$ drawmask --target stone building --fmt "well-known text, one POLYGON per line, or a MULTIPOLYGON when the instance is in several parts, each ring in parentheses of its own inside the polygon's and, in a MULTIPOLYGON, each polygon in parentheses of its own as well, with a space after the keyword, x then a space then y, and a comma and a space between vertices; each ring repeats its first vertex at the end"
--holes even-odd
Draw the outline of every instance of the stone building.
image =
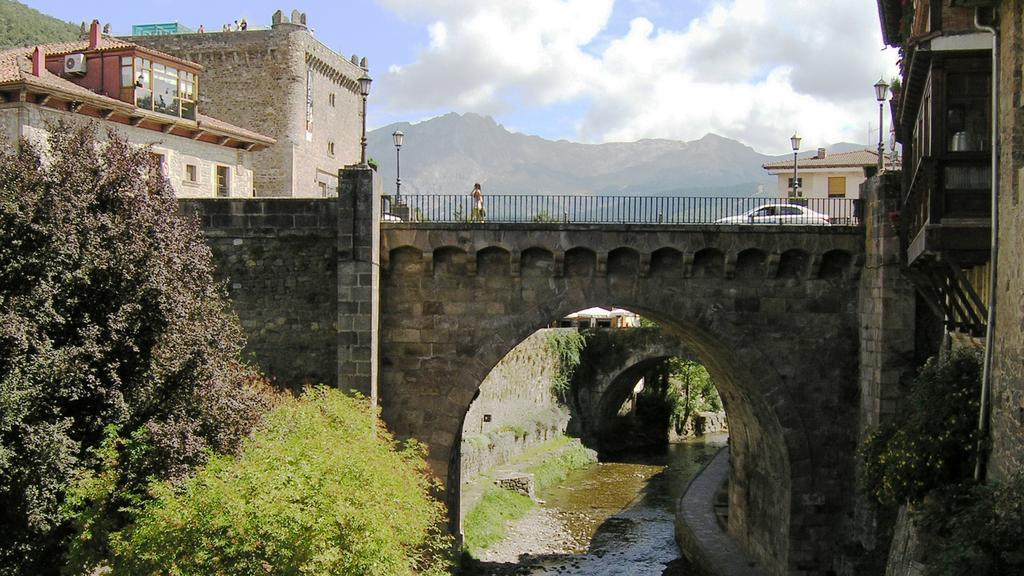
POLYGON ((203 68, 197 64, 101 34, 99 22, 93 21, 87 38, 77 41, 11 49, 0 52, 0 127, 10 143, 22 138, 43 139, 56 121, 93 122, 100 126, 113 128, 132 143, 151 146, 176 194, 181 197, 252 197, 252 153, 274 143, 273 139, 206 115, 205 107, 197 103, 195 88, 203 75, 203 68))
POLYGON ((274 137, 277 143, 254 155, 254 187, 257 196, 323 197, 336 195, 338 169, 359 162, 362 119, 362 101, 358 80, 366 74, 366 61, 347 60, 315 38, 304 14, 293 11, 290 18, 279 12, 274 13, 270 29, 131 37, 130 41, 199 63, 205 68, 207 78, 199 87, 200 100, 209 111, 247 128, 274 137))
POLYGON ((1019 362, 1024 349, 1024 262, 1024 208, 1020 202, 1024 184, 1024 0, 967 0, 902 2, 898 0, 878 0, 885 43, 901 49, 902 83, 894 94, 892 106, 897 137, 904 147, 902 182, 904 201, 900 216, 907 272, 925 301, 943 319, 948 332, 965 332, 990 345, 992 358, 989 477, 999 479, 1024 468, 1024 366, 1019 362))

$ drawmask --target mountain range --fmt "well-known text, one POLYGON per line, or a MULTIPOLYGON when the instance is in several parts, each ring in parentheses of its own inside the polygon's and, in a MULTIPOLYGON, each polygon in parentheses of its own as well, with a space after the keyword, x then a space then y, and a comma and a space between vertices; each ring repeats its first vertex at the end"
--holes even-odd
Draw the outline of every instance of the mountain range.
MULTIPOLYGON (((663 139, 648 139, 627 143, 583 144, 563 140, 553 141, 509 131, 488 116, 451 113, 422 122, 392 124, 368 132, 368 156, 377 160, 387 194, 395 191, 395 149, 391 133, 400 129, 405 136, 401 152, 402 194, 468 194, 475 182, 480 182, 486 194, 547 194, 684 196, 750 196, 760 193, 773 196, 777 180, 762 168, 763 164, 788 157, 761 154, 741 142, 710 133, 699 139, 687 142, 663 139)), ((858 144, 840 143, 829 147, 833 153, 865 148, 858 144)))

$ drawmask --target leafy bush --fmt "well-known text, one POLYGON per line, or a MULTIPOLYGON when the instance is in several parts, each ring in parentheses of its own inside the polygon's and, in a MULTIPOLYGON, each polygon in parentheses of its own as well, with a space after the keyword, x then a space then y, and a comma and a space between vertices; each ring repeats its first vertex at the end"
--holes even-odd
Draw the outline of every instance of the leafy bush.
MULTIPOLYGON (((85 471, 100 472, 104 459, 98 449, 114 424, 120 439, 109 444, 120 453, 106 460, 117 466, 105 503, 79 501, 105 522, 90 521, 90 526, 122 525, 127 517, 120 511, 144 494, 149 477, 182 479, 212 451, 231 453, 267 409, 257 372, 238 362, 243 338, 222 287, 213 282, 211 256, 196 223, 177 216, 177 202, 148 152, 112 135, 102 144, 92 130, 56 124, 45 144, 22 142, 0 154, 0 535, 0 574, 53 574, 58 572, 73 527, 69 519, 84 509, 64 505, 68 486, 85 471)), ((101 548, 103 535, 85 536, 101 548)))
POLYGON ((179 492, 167 481, 154 486, 154 499, 143 507, 136 524, 115 540, 114 574, 238 575, 267 574, 285 575, 444 574, 447 566, 444 555, 450 543, 442 534, 444 507, 428 495, 433 488, 418 444, 408 444, 400 450, 378 419, 372 435, 367 399, 320 387, 309 390, 301 398, 286 401, 272 411, 265 424, 244 445, 238 457, 214 456, 179 492))
POLYGON ((983 485, 964 483, 940 490, 935 495, 924 500, 915 518, 930 540, 926 554, 928 561, 926 576, 1018 576, 1024 574, 1024 473, 1018 473, 1006 482, 983 485))
POLYGON ((973 468, 976 445, 976 422, 979 406, 981 363, 977 350, 959 349, 945 356, 930 358, 912 384, 906 418, 873 431, 861 446, 861 457, 864 467, 864 488, 882 504, 900 504, 906 502, 918 502, 933 489, 954 484, 970 477, 973 468))

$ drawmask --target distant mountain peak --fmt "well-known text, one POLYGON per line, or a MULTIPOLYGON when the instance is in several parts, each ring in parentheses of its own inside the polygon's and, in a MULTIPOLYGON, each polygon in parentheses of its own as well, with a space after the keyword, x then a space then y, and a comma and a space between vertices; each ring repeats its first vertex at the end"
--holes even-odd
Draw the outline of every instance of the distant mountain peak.
MULTIPOLYGON (((402 149, 402 192, 410 194, 461 194, 475 181, 484 182, 486 194, 538 194, 744 196, 756 193, 759 185, 775 181, 761 167, 770 158, 735 140, 711 132, 692 142, 667 139, 648 139, 636 142, 593 144, 551 140, 510 131, 489 116, 476 113, 453 113, 412 124, 400 124, 407 137, 402 149)), ((399 125, 391 125, 369 132, 367 154, 380 160, 395 157, 391 133, 399 125)), ((394 173, 394 166, 382 160, 381 174, 394 173)), ((393 193, 393 180, 384 178, 385 192, 393 193)))

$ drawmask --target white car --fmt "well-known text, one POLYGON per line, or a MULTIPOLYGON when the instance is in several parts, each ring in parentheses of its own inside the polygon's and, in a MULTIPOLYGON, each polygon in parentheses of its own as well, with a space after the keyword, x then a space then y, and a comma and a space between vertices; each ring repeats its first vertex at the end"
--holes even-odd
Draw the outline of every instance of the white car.
POLYGON ((719 219, 714 222, 718 224, 749 224, 815 225, 831 225, 831 219, 828 215, 820 213, 803 206, 795 204, 766 204, 753 209, 743 214, 719 219))

